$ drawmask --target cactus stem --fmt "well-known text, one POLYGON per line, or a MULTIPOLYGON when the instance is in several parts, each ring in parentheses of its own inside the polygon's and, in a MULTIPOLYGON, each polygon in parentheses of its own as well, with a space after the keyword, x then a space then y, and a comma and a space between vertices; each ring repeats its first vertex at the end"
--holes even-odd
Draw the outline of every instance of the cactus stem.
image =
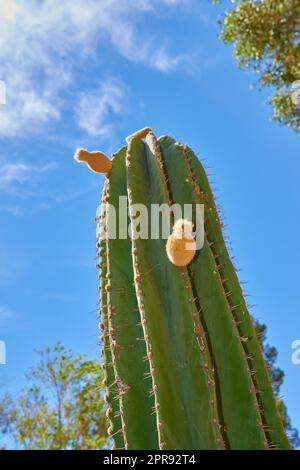
MULTIPOLYGON (((108 408, 106 414, 110 424, 108 434, 114 438, 114 448, 135 449, 216 449, 220 448, 243 449, 290 448, 288 443, 276 405, 267 367, 248 311, 250 307, 245 301, 230 251, 226 246, 225 221, 220 204, 216 204, 204 168, 190 149, 165 135, 157 141, 150 128, 144 128, 127 138, 128 145, 112 156, 112 167, 104 184, 100 217, 96 216, 97 228, 97 248, 101 304, 99 325, 105 368, 106 403, 108 408), (142 204, 149 208, 154 204, 169 206, 173 238, 179 239, 174 219, 178 217, 172 203, 179 204, 185 213, 186 203, 193 207, 186 224, 198 221, 196 204, 204 204, 204 244, 191 263, 174 263, 164 240, 160 238, 144 240, 132 236, 125 242, 121 237, 110 239, 101 227, 111 223, 107 213, 112 206, 118 209, 120 196, 127 197, 129 209, 128 218, 132 228, 136 225, 134 204, 142 204)), ((179 227, 180 235, 185 235, 185 223, 179 227)), ((120 228, 120 217, 116 222, 120 228)))

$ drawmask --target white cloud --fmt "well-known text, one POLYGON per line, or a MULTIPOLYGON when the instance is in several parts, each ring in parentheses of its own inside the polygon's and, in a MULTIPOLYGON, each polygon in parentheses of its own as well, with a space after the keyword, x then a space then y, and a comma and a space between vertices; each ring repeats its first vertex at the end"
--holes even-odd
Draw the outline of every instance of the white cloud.
MULTIPOLYGON (((140 62, 159 71, 166 72, 176 68, 182 63, 183 57, 169 54, 161 37, 154 31, 145 34, 139 26, 139 20, 141 16, 147 21, 146 15, 153 14, 163 5, 167 8, 176 8, 183 0, 100 0, 25 0, 15 0, 13 10, 7 7, 6 11, 13 12, 13 19, 0 18, 0 51, 1 71, 0 80, 5 80, 7 91, 7 101, 5 106, 0 106, 0 136, 11 137, 37 132, 48 123, 60 119, 65 105, 62 95, 70 94, 76 78, 76 72, 97 58, 102 42, 109 41, 118 53, 130 61, 140 62)), ((93 123, 89 123, 88 129, 93 129, 93 123)))
POLYGON ((5 307, 0 305, 0 322, 12 319, 14 316, 13 312, 5 307))
POLYGON ((123 104, 126 96, 123 84, 116 80, 112 79, 110 80, 106 80, 100 83, 98 89, 92 92, 82 94, 78 105, 77 112, 78 124, 83 129, 92 137, 99 136, 108 137, 112 132, 113 115, 119 115, 123 110, 123 104))
POLYGON ((0 9, 0 18, 8 19, 9 20, 13 20, 15 15, 15 0, 1 0, 0 9))
POLYGON ((5 163, 0 166, 0 183, 4 185, 9 185, 16 182, 18 183, 22 183, 31 179, 32 179, 33 175, 47 172, 55 169, 59 166, 59 162, 50 162, 44 165, 31 165, 21 162, 14 163, 5 163))
POLYGON ((185 62, 185 58, 184 57, 179 55, 174 57, 169 56, 169 54, 167 54, 165 50, 161 49, 155 52, 152 56, 152 63, 158 71, 167 72, 172 69, 176 68, 185 62))

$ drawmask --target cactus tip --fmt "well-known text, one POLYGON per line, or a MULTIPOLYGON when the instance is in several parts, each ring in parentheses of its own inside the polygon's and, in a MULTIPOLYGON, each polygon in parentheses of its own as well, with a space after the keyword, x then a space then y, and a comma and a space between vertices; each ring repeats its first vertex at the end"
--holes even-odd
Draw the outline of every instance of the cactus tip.
POLYGON ((135 138, 139 138, 142 139, 146 137, 149 132, 152 132, 152 129, 149 127, 145 127, 128 136, 126 139, 127 144, 129 144, 131 140, 135 138))
POLYGON ((185 219, 178 219, 173 226, 173 230, 171 234, 168 239, 166 246, 167 255, 170 261, 176 266, 185 266, 191 262, 195 255, 196 251, 196 243, 193 237, 193 229, 192 222, 185 219))
POLYGON ((85 161, 85 156, 88 152, 89 153, 86 149, 81 148, 77 148, 74 155, 74 160, 78 161, 79 162, 85 161))
POLYGON ((75 151, 74 159, 79 162, 86 162, 89 168, 93 171, 99 173, 107 173, 111 169, 112 165, 111 161, 103 152, 97 151, 89 152, 87 149, 80 148, 75 151))

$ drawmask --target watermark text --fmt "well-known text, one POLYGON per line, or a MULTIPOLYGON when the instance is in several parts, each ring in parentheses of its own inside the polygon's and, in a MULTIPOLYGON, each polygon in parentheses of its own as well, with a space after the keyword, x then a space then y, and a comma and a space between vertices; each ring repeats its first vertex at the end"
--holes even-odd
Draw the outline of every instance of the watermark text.
POLYGON ((6 363, 6 345, 4 341, 0 340, 0 365, 5 365, 6 363))
MULTIPOLYGON (((204 204, 184 204, 183 207, 179 204, 175 203, 171 205, 165 203, 159 204, 151 204, 149 207, 143 204, 138 203, 132 204, 128 208, 128 201, 126 196, 119 196, 117 207, 107 202, 102 204, 97 210, 96 219, 97 223, 96 234, 98 239, 102 239, 106 237, 110 239, 148 239, 155 240, 160 239, 167 240, 172 230, 173 223, 180 219, 184 219, 193 223, 193 230, 192 235, 196 243, 196 249, 199 250, 203 247, 204 241, 204 204)), ((194 249, 194 243, 191 248, 194 249)))
POLYGON ((300 338, 299 340, 295 340, 293 341, 291 346, 294 351, 292 354, 291 359, 293 364, 296 365, 300 365, 300 338))

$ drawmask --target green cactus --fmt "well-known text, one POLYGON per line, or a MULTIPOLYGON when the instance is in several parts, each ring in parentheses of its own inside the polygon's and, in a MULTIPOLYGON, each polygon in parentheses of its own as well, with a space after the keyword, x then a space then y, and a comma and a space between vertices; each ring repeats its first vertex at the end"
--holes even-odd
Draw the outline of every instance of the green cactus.
MULTIPOLYGON (((189 148, 166 136, 156 139, 149 130, 128 140, 128 144, 113 155, 112 164, 104 183, 99 221, 106 230, 100 231, 98 243, 102 340, 108 404, 109 435, 113 438, 115 449, 290 449, 276 404, 266 364, 247 309, 238 278, 225 245, 221 224, 207 176, 199 160, 189 148), (188 265, 180 267, 171 263, 167 255, 165 238, 109 237, 111 206, 118 212, 121 195, 129 203, 128 222, 133 221, 134 215, 130 209, 138 202, 150 210, 152 204, 204 204, 204 218, 205 240, 202 248, 188 265), (140 138, 147 134, 146 143, 140 138)), ((117 218, 117 233, 121 221, 117 218)), ((151 216, 148 221, 150 233, 151 216)))

